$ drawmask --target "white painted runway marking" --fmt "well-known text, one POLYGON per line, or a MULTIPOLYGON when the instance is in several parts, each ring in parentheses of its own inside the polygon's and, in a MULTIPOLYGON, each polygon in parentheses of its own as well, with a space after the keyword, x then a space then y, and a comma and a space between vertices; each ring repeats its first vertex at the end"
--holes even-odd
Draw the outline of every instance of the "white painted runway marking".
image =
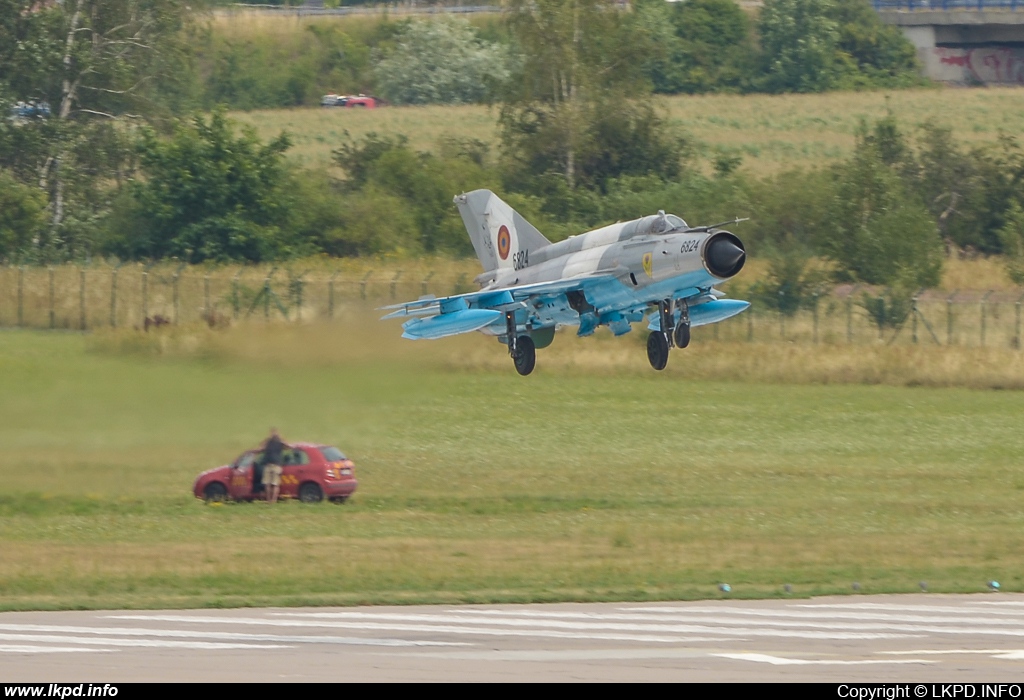
POLYGON ((31 645, 0 645, 0 653, 63 653, 86 652, 111 652, 111 649, 68 647, 36 646, 31 645))
MULTIPOLYGON (((690 634, 710 634, 722 639, 739 636, 743 637, 758 636, 785 637, 812 639, 885 639, 905 637, 906 635, 860 632, 824 632, 781 629, 747 628, 726 629, 697 624, 665 624, 647 621, 643 624, 635 624, 604 621, 604 617, 587 617, 585 622, 569 621, 549 618, 543 612, 533 616, 527 615, 532 619, 520 619, 516 617, 486 616, 470 619, 462 615, 339 612, 335 613, 272 613, 283 617, 314 618, 334 621, 347 620, 389 620, 398 622, 455 623, 466 626, 458 628, 472 634, 470 625, 483 624, 517 627, 546 627, 570 630, 612 630, 632 633, 639 632, 690 634)), ((843 629, 837 624, 834 629, 843 629)))
MULTIPOLYGON (((749 624, 753 621, 742 616, 761 618, 756 622, 766 625, 831 629, 878 629, 905 632, 921 631, 956 634, 982 633, 1012 636, 1024 636, 1024 620, 988 617, 961 618, 920 615, 897 615, 886 613, 852 613, 846 612, 820 613, 801 611, 773 611, 761 609, 719 608, 692 609, 676 607, 642 608, 620 608, 631 612, 632 616, 619 619, 644 619, 677 620, 707 622, 724 625, 749 624), (915 624, 892 624, 901 623, 930 623, 934 625, 973 625, 1012 626, 1013 630, 980 630, 976 628, 938 627, 925 627, 915 624), (858 621, 837 623, 811 622, 806 620, 825 620, 829 619, 858 621), (715 615, 710 618, 703 615, 715 615)), ((531 613, 551 616, 559 613, 531 613)), ((613 615, 603 614, 610 619, 613 615)))
MULTIPOLYGON (((972 601, 961 606, 917 605, 906 605, 871 603, 802 604, 794 603, 790 607, 813 609, 893 610, 898 611, 912 610, 922 612, 940 612, 966 614, 978 614, 984 609, 973 609, 969 606, 978 605, 1024 605, 1024 603, 985 601, 972 601)), ((1000 615, 1024 615, 1024 610, 1007 610, 1000 611, 1000 615)))
POLYGON ((228 617, 222 618, 167 615, 119 615, 110 617, 120 619, 200 623, 205 624, 231 624, 294 627, 316 627, 396 631, 507 637, 514 636, 544 638, 665 643, 685 643, 709 641, 725 641, 724 637, 646 635, 636 634, 615 634, 595 631, 586 633, 576 633, 557 630, 525 630, 431 624, 411 624, 332 620, 290 620, 228 617))
POLYGON ((178 641, 143 639, 120 639, 109 637, 74 637, 61 635, 19 634, 0 633, 0 640, 11 641, 47 642, 71 643, 82 645, 102 645, 126 647, 152 647, 214 650, 237 649, 274 649, 291 648, 283 645, 224 643, 192 641, 178 641))
POLYGON ((883 664, 929 664, 937 662, 931 660, 909 659, 891 660, 887 659, 875 660, 830 660, 826 659, 814 660, 780 657, 757 653, 716 653, 711 656, 779 665, 860 665, 883 664))
POLYGON ((120 628, 19 624, 0 624, 0 630, 28 632, 59 632, 77 634, 100 634, 126 636, 144 636, 182 638, 231 640, 253 642, 272 642, 402 647, 441 646, 468 646, 470 643, 351 637, 255 634, 228 632, 212 632, 185 630, 174 630, 143 628, 120 628))
POLYGON ((882 651, 877 653, 891 655, 955 655, 964 654, 1005 655, 1014 655, 1019 654, 1024 655, 1024 650, 990 649, 944 649, 942 650, 908 650, 882 651))

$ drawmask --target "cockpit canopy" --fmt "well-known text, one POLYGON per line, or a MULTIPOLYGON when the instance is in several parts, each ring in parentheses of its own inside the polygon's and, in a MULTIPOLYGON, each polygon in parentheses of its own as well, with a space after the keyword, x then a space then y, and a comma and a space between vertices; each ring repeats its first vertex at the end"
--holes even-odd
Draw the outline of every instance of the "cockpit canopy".
POLYGON ((663 211, 659 211, 658 214, 652 215, 628 222, 623 226, 621 239, 625 239, 643 235, 655 235, 672 231, 688 229, 685 221, 679 217, 671 214, 667 214, 663 211))

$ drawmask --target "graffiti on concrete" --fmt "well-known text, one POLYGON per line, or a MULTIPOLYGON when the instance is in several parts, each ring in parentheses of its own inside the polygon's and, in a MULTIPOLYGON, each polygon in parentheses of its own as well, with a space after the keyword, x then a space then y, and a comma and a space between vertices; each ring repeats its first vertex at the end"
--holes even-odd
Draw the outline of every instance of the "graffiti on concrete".
POLYGON ((926 72, 930 78, 941 81, 972 84, 1009 84, 1024 85, 1024 48, 994 47, 962 48, 939 48, 927 49, 926 64, 926 72))

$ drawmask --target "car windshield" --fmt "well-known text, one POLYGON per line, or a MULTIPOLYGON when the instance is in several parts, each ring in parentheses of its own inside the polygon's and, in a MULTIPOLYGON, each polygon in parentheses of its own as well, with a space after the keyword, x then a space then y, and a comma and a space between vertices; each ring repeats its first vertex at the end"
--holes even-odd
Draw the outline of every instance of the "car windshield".
POLYGON ((335 447, 321 447, 320 450, 326 460, 331 462, 340 461, 347 459, 343 453, 335 447))

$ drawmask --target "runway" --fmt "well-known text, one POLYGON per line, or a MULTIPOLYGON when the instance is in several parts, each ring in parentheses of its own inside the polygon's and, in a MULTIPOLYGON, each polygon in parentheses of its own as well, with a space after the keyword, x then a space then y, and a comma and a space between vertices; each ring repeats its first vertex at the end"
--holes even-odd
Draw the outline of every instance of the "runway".
POLYGON ((1024 594, 852 596, 798 600, 391 607, 0 613, 0 679, 7 682, 256 681, 263 682, 338 681, 639 681, 1024 682, 1024 594))

